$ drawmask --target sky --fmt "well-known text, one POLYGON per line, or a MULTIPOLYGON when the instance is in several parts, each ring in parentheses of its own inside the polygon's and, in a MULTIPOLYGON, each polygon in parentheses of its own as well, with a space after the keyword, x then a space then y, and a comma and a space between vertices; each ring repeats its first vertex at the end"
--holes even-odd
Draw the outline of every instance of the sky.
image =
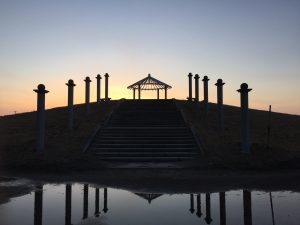
MULTIPOLYGON (((72 78, 76 84, 74 97, 76 103, 84 103, 84 78, 89 75, 92 79, 91 88, 91 100, 96 101, 96 75, 109 73, 109 94, 112 99, 132 98, 132 91, 127 90, 127 86, 145 77, 149 73, 154 77, 172 86, 168 94, 168 98, 186 99, 188 92, 188 73, 199 74, 201 80, 205 74, 210 78, 209 85, 209 102, 216 102, 216 88, 215 83, 219 77, 224 80, 224 104, 239 106, 240 97, 237 91, 241 83, 246 82, 252 90, 249 95, 249 103, 251 108, 267 110, 270 104, 274 111, 300 115, 300 0, 228 0, 224 1, 210 0, 96 0, 75 0, 27 1, 0 0, 0 115, 4 115, 36 110, 36 93, 32 91, 42 82, 50 92, 46 96, 46 108, 65 106, 67 102, 67 87, 65 83, 72 78)), ((142 92, 142 98, 155 98, 156 93, 152 91, 142 92)), ((202 81, 200 87, 200 100, 203 99, 202 81)), ((102 86, 102 96, 105 94, 102 86)))

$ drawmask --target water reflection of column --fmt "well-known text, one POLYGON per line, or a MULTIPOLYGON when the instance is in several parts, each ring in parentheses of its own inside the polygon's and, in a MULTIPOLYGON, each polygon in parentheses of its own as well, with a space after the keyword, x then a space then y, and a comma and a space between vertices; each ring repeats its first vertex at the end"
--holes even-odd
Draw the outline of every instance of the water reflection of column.
POLYGON ((226 209, 225 196, 225 192, 221 192, 219 193, 220 209, 220 225, 226 225, 226 209))
POLYGON ((201 207, 201 195, 199 194, 197 194, 197 210, 196 215, 200 218, 202 216, 201 207))
POLYGON ((40 185, 36 187, 38 189, 35 191, 34 206, 34 225, 42 225, 42 221, 43 205, 43 185, 40 185))
POLYGON ((84 192, 83 207, 83 219, 86 219, 88 216, 88 187, 89 189, 88 184, 84 184, 84 192))
POLYGON ((107 204, 107 188, 104 188, 104 205, 103 212, 106 213, 107 213, 108 209, 107 204))
POLYGON ((244 225, 252 225, 252 217, 251 200, 251 192, 246 190, 243 190, 243 198, 244 214, 244 225))
POLYGON ((95 191, 95 216, 98 217, 99 217, 100 212, 99 211, 99 188, 96 188, 95 191))
POLYGON ((193 214, 195 210, 194 207, 194 195, 192 194, 190 194, 190 212, 193 214))
POLYGON ((208 193, 206 193, 206 215, 205 220, 207 224, 210 224, 212 222, 211 213, 211 207, 210 198, 210 194, 208 193))
POLYGON ((72 188, 71 184, 66 184, 66 197, 65 214, 65 225, 71 225, 71 202, 72 192, 72 188))

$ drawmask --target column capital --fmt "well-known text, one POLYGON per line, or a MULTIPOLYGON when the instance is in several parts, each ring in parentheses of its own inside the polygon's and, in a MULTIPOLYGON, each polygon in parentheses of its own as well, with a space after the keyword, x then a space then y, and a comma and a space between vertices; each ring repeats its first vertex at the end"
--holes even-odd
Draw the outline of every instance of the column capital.
POLYGON ((72 87, 76 86, 76 85, 72 79, 69 79, 67 84, 66 82, 66 84, 67 86, 72 87))
POLYGON ((200 77, 197 73, 194 77, 195 80, 200 78, 200 77))
POLYGON ((33 91, 39 94, 45 94, 49 92, 48 89, 47 91, 44 84, 40 84, 36 87, 38 88, 33 90, 33 91))
POLYGON ((92 82, 89 76, 87 76, 84 81, 87 82, 92 82))
POLYGON ((100 74, 96 74, 98 75, 94 78, 98 79, 102 79, 102 78, 100 74))
POLYGON ((217 81, 218 82, 214 84, 217 86, 223 86, 225 83, 224 84, 222 79, 218 79, 217 81))
POLYGON ((104 77, 109 77, 109 74, 107 73, 105 73, 104 77))
POLYGON ((209 76, 204 76, 202 80, 202 81, 206 82, 210 80, 208 77, 209 76))
POLYGON ((190 73, 189 72, 188 77, 192 77, 193 75, 194 74, 190 73))
POLYGON ((242 83, 240 86, 240 87, 241 88, 236 91, 242 93, 247 93, 251 91, 251 90, 253 90, 248 88, 248 84, 246 83, 242 83))

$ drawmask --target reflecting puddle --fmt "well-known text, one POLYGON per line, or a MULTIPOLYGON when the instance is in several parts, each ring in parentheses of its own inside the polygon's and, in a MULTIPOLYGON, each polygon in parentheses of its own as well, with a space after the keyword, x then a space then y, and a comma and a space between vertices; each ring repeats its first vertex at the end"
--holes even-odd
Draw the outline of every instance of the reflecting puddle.
POLYGON ((300 217, 299 211, 300 207, 300 193, 286 192, 267 192, 240 190, 216 193, 197 193, 171 194, 152 193, 132 192, 125 190, 110 188, 100 188, 87 184, 62 184, 58 185, 41 185, 36 187, 37 189, 31 193, 20 197, 12 198, 10 202, 0 205, 0 225, 29 225, 54 224, 58 225, 83 224, 126 224, 130 225, 171 224, 219 224, 223 225, 228 224, 236 225, 265 224, 299 225, 300 217))

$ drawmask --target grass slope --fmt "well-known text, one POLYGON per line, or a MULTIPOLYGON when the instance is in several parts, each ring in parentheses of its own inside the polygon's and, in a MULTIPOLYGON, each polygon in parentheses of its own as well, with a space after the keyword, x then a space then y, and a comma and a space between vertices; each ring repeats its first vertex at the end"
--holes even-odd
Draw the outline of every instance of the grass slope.
POLYGON ((84 105, 74 105, 74 128, 72 132, 67 129, 67 108, 63 107, 46 110, 46 143, 44 154, 38 154, 35 152, 36 140, 36 112, 25 113, 0 117, 0 166, 35 168, 58 167, 63 163, 67 163, 82 157, 81 152, 89 137, 94 131, 99 124, 103 123, 117 103, 117 101, 112 101, 108 102, 101 102, 100 104, 92 103, 90 107, 90 112, 88 116, 85 116, 84 105))
POLYGON ((270 149, 267 148, 267 137, 268 115, 268 111, 255 110, 251 109, 249 112, 250 120, 251 154, 247 155, 241 153, 240 145, 240 108, 224 105, 224 121, 225 129, 223 133, 218 131, 217 108, 217 104, 209 104, 209 110, 206 117, 203 112, 203 102, 197 105, 192 102, 182 101, 178 101, 178 105, 182 110, 188 123, 195 127, 205 147, 205 152, 206 156, 211 162, 231 168, 267 168, 300 167, 300 116, 277 113, 271 113, 270 149))

